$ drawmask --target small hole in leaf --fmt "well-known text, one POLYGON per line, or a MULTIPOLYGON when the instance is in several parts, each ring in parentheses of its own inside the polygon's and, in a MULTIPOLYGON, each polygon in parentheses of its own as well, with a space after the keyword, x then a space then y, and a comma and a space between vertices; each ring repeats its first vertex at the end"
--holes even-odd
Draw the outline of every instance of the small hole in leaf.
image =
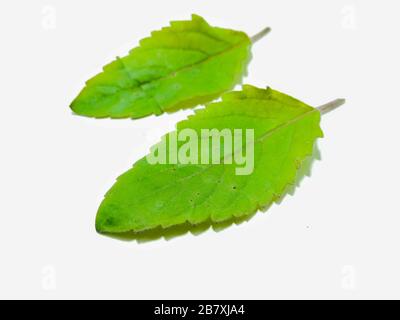
POLYGON ((232 189, 235 190, 238 188, 236 186, 232 186, 232 189))

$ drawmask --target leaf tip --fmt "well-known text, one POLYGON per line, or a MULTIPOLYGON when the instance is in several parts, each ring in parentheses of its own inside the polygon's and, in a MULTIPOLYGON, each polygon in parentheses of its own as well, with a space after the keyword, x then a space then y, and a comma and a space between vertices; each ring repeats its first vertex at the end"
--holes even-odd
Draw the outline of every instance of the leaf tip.
POLYGON ((105 233, 107 230, 107 226, 106 228, 107 222, 106 224, 107 219, 105 219, 103 214, 102 213, 101 208, 100 208, 96 216, 95 223, 95 228, 98 233, 105 233))
POLYGON ((114 229, 118 228, 119 224, 115 216, 116 209, 113 205, 109 205, 104 202, 100 205, 100 206, 97 213, 95 221, 95 228, 98 233, 111 233, 117 231, 114 229))
POLYGON ((75 99, 70 103, 69 107, 71 111, 72 111, 74 115, 75 114, 79 115, 80 113, 79 108, 79 104, 77 100, 77 98, 75 99))

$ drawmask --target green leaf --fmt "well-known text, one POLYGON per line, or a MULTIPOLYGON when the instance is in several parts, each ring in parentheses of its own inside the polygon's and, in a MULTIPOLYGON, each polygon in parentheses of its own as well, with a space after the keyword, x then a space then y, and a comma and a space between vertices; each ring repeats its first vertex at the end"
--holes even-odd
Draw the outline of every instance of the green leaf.
POLYGON ((211 26, 201 16, 193 15, 191 21, 172 21, 170 26, 163 28, 159 31, 152 32, 151 36, 140 41, 140 46, 131 50, 127 56, 117 59, 103 68, 103 72, 86 82, 86 86, 72 103, 71 108, 76 114, 92 117, 101 118, 105 117, 116 118, 139 118, 154 114, 158 115, 163 113, 191 107, 214 100, 223 93, 230 90, 241 81, 251 57, 251 40, 245 33, 211 26))
MULTIPOLYGON (((305 158, 312 153, 314 143, 318 137, 322 137, 320 126, 320 111, 309 106, 289 96, 269 88, 263 90, 245 84, 241 91, 223 94, 222 101, 209 104, 205 108, 196 110, 194 115, 179 123, 175 132, 178 136, 187 129, 191 129, 198 133, 198 145, 206 140, 199 134, 205 129, 254 130, 254 140, 248 141, 243 139, 241 146, 245 151, 250 144, 254 145, 254 170, 248 175, 239 175, 237 171, 238 167, 237 163, 206 164, 184 163, 170 164, 150 164, 147 157, 141 159, 128 171, 118 178, 116 183, 107 194, 99 209, 96 220, 96 228, 99 232, 114 233, 133 231, 142 231, 161 227, 165 228, 185 223, 197 224, 207 221, 217 222, 250 215, 278 199, 295 180, 297 170, 305 158)), ((226 140, 221 139, 221 147, 224 151, 224 159, 234 158, 240 149, 228 147, 226 140)), ((152 148, 154 156, 159 151, 164 144, 160 143, 152 148)), ((172 153, 172 143, 166 143, 166 154, 172 153)), ((178 150, 185 145, 188 141, 178 141, 178 150)), ((169 134, 162 139, 168 141, 175 134, 169 134)))

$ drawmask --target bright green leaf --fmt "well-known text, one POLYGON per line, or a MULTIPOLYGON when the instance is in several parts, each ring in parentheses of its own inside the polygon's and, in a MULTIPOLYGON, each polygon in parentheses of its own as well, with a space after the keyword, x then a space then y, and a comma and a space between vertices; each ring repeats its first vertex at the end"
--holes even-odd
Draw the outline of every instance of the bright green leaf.
POLYGON ((86 82, 86 86, 72 103, 71 108, 76 114, 92 117, 101 118, 105 117, 116 118, 139 118, 154 114, 158 115, 164 112, 171 112, 211 101, 232 88, 241 81, 251 57, 251 40, 245 33, 211 26, 201 16, 193 15, 191 21, 173 21, 170 26, 151 33, 151 36, 140 41, 140 46, 131 50, 127 56, 117 59, 103 68, 103 72, 86 82))
MULTIPOLYGON (((208 104, 206 108, 198 110, 186 120, 178 123, 176 133, 178 135, 188 128, 200 134, 203 129, 254 130, 254 139, 248 141, 243 138, 241 146, 245 151, 251 142, 254 147, 254 167, 250 174, 240 176, 236 170, 240 167, 237 163, 205 164, 150 164, 147 157, 141 159, 128 171, 118 178, 116 183, 107 194, 99 209, 96 220, 96 227, 99 232, 115 233, 131 231, 142 231, 160 227, 165 228, 185 223, 197 224, 207 221, 218 222, 249 215, 277 200, 295 180, 297 170, 305 158, 312 153, 314 143, 318 137, 322 137, 320 126, 320 111, 282 93, 269 89, 259 89, 245 84, 241 91, 224 94, 221 102, 208 104)), ((227 140, 221 139, 221 149, 224 149, 224 159, 235 158, 239 149, 234 147, 228 147, 227 140)), ((166 154, 171 153, 173 144, 167 143, 166 154)), ((199 134, 197 142, 199 146, 206 141, 199 134)), ((178 151, 187 141, 178 141, 178 151)), ((162 142, 151 149, 161 150, 162 142)), ((165 137, 174 136, 170 134, 165 137)), ((159 155, 163 153, 153 153, 159 155)))

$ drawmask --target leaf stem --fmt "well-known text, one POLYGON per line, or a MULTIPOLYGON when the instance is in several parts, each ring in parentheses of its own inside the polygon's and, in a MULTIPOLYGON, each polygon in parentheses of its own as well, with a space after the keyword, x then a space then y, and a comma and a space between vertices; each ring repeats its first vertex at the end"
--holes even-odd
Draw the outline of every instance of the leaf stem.
POLYGON ((267 27, 265 28, 256 34, 251 37, 250 39, 253 44, 264 37, 266 35, 271 31, 271 28, 269 27, 267 27))
POLYGON ((345 103, 345 99, 337 99, 320 106, 317 108, 320 112, 323 115, 339 107, 345 103))

